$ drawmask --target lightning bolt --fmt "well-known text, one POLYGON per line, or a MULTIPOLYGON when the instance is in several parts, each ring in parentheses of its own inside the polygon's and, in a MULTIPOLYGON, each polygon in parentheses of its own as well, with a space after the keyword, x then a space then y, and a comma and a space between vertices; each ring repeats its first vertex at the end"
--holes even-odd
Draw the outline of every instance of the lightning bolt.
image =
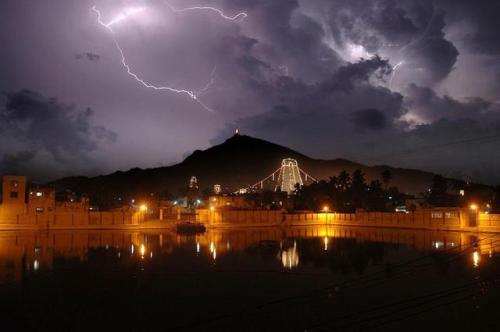
POLYGON ((390 87, 392 87, 392 83, 396 75, 399 68, 404 65, 404 60, 402 60, 392 67, 392 75, 389 84, 390 87))
MULTIPOLYGON (((196 92, 191 90, 183 89, 179 89, 169 86, 157 86, 147 82, 134 73, 128 63, 124 52, 115 36, 112 26, 119 23, 132 16, 145 10, 146 8, 141 7, 128 9, 118 15, 110 21, 106 23, 102 18, 101 12, 97 9, 96 5, 90 8, 97 15, 97 23, 109 31, 114 44, 121 57, 121 63, 129 76, 146 88, 161 91, 167 91, 179 94, 184 94, 198 103, 201 107, 210 112, 215 112, 215 111, 203 103, 198 97, 201 94, 207 91, 215 81, 215 74, 216 68, 213 69, 210 80, 202 89, 196 92)), ((212 7, 192 7, 180 9, 176 9, 168 3, 166 4, 175 12, 182 12, 192 10, 210 10, 216 12, 223 18, 229 20, 234 21, 240 18, 245 18, 249 15, 245 13, 240 13, 232 17, 227 16, 219 9, 212 7)))
MULTIPOLYGON (((426 39, 431 30, 431 29, 434 24, 437 17, 437 13, 434 9, 432 15, 423 32, 419 37, 409 42, 405 45, 399 49, 398 53, 403 54, 407 57, 412 55, 418 51, 414 46, 419 46, 421 48, 427 45, 429 41, 425 42, 425 38, 426 39), (425 43, 421 44, 423 40, 424 42, 425 43), (407 52, 406 50, 410 50, 407 52)), ((397 73, 398 69, 405 64, 404 59, 396 64, 393 68, 393 73, 390 82, 390 87, 392 87, 392 82, 397 73)))
POLYGON ((200 96, 201 95, 207 91, 215 82, 216 67, 215 66, 211 73, 210 77, 210 81, 201 89, 197 91, 196 95, 200 96))
POLYGON ((145 10, 146 9, 142 7, 136 8, 131 8, 124 11, 126 12, 121 13, 112 20, 109 22, 105 24, 103 23, 100 17, 101 16, 94 6, 92 9, 97 12, 98 16, 99 23, 109 29, 111 26, 124 20, 128 17, 145 10))
POLYGON ((249 16, 246 12, 241 12, 233 16, 229 16, 225 15, 223 11, 219 9, 214 7, 204 6, 197 6, 178 9, 172 6, 170 3, 166 2, 166 5, 174 12, 183 12, 197 10, 205 10, 212 11, 216 13, 221 17, 224 19, 234 21, 241 19, 242 20, 249 16))

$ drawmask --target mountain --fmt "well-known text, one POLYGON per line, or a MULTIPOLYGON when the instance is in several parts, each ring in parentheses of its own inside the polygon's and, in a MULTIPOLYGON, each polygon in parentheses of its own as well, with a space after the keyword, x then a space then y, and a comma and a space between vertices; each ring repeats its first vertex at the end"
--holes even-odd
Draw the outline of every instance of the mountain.
POLYGON ((318 180, 326 179, 344 170, 351 173, 358 168, 365 174, 367 181, 379 179, 382 172, 387 169, 391 171, 392 175, 391 186, 396 186, 402 191, 409 193, 418 193, 426 191, 432 180, 434 174, 416 170, 393 168, 386 166, 367 166, 343 159, 327 160, 313 159, 291 149, 259 139, 237 134, 220 144, 203 151, 196 150, 182 162, 173 166, 147 169, 141 169, 135 168, 125 172, 119 171, 108 175, 93 177, 71 177, 58 180, 51 183, 59 191, 68 189, 80 193, 85 193, 96 201, 104 201, 117 197, 131 198, 167 192, 176 195, 181 187, 185 189, 191 176, 197 176, 200 189, 213 188, 213 184, 221 184, 223 188, 234 191, 240 188, 256 183, 280 167, 282 159, 292 158, 297 160, 300 168, 318 180))

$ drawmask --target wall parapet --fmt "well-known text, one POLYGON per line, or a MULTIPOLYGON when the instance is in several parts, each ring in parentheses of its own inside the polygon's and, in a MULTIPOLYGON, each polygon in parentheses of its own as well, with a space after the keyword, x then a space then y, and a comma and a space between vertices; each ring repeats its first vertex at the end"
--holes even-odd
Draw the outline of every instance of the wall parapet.
POLYGON ((325 224, 355 226, 365 226, 397 228, 412 228, 459 231, 463 230, 472 231, 489 231, 500 232, 500 215, 486 214, 459 208, 437 208, 433 209, 424 209, 406 213, 396 212, 366 212, 358 211, 354 213, 317 212, 307 211, 301 211, 293 213, 282 211, 252 210, 206 209, 197 209, 196 214, 196 220, 210 226, 227 225, 249 225, 256 224, 279 225, 304 225, 325 224))
POLYGON ((56 212, 18 214, 14 215, 0 215, 0 226, 7 225, 17 225, 25 227, 31 226, 34 227, 54 227, 77 228, 83 226, 108 226, 131 225, 137 225, 143 221, 143 217, 140 213, 104 211, 104 212, 95 211, 91 212, 64 212, 54 211, 56 212))

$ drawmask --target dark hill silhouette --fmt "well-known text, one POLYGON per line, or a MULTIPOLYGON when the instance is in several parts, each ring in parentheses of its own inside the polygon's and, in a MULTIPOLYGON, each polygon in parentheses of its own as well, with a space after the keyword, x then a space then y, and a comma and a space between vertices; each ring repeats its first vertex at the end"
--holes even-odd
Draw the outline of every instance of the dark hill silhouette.
POLYGON ((377 179, 381 180, 381 172, 387 169, 391 171, 392 175, 391 186, 397 186, 401 191, 409 193, 417 193, 424 192, 429 186, 435 174, 414 170, 393 168, 386 166, 378 166, 370 167, 343 159, 327 160, 314 159, 285 147, 259 139, 243 135, 235 135, 223 143, 212 147, 204 151, 196 150, 182 162, 173 166, 147 169, 135 168, 125 172, 119 171, 108 175, 93 177, 71 177, 58 180, 51 183, 60 191, 68 189, 81 193, 87 194, 98 202, 107 201, 115 197, 128 198, 160 193, 168 191, 173 194, 177 194, 180 188, 185 188, 192 174, 197 176, 200 189, 207 188, 212 188, 214 184, 220 184, 225 188, 233 190, 255 183, 280 167, 282 159, 287 158, 297 159, 300 167, 318 180, 327 179, 343 170, 350 172, 359 169, 365 174, 368 181, 377 179))

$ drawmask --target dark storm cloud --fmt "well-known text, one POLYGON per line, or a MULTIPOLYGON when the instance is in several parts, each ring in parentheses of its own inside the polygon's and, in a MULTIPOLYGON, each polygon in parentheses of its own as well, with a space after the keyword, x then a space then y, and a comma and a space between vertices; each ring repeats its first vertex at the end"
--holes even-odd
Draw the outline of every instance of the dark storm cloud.
POLYGON ((445 80, 455 68, 460 52, 446 34, 448 21, 455 19, 456 9, 450 10, 451 2, 407 1, 335 1, 303 2, 313 18, 321 18, 326 21, 336 47, 349 56, 349 47, 360 45, 368 52, 383 54, 391 59, 392 66, 403 59, 404 65, 399 70, 397 78, 403 76, 400 95, 382 87, 384 78, 389 80, 391 75, 387 60, 375 59, 349 64, 332 66, 329 75, 312 84, 298 76, 293 80, 281 80, 266 83, 264 90, 271 96, 269 110, 264 114, 243 118, 229 125, 217 141, 230 134, 236 126, 244 132, 273 140, 319 156, 343 156, 367 162, 386 162, 447 172, 460 170, 464 174, 472 175, 484 181, 488 181, 488 174, 496 174, 496 179, 500 179, 494 167, 500 163, 494 156, 487 157, 483 150, 467 144, 450 147, 445 143, 497 133, 500 126, 497 120, 497 111, 490 101, 477 97, 459 98, 439 94, 433 89, 445 80), (395 146, 389 142, 397 142, 402 152, 418 147, 442 144, 447 147, 441 153, 454 152, 450 158, 436 158, 435 154, 411 156, 403 160, 391 154, 395 146), (469 160, 485 160, 480 168, 469 160), (321 7, 320 14, 313 8, 317 6, 321 7), (386 161, 376 156, 385 156, 386 161), (288 91, 282 94, 277 91, 288 91))
POLYGON ((450 41, 446 39, 443 30, 445 26, 445 12, 441 10, 434 10, 433 15, 429 20, 428 25, 422 33, 423 35, 416 40, 412 45, 402 52, 405 59, 409 65, 424 71, 431 80, 425 83, 431 84, 446 78, 453 68, 457 60, 459 53, 457 49, 450 41))
POLYGON ((387 120, 385 115, 382 111, 375 109, 363 109, 365 110, 354 111, 352 114, 352 120, 357 127, 361 130, 366 130, 364 129, 373 130, 377 130, 384 129, 387 125, 387 120))
POLYGON ((343 50, 343 54, 352 58, 357 56, 353 50, 362 47, 364 51, 374 54, 378 53, 393 58, 393 65, 400 61, 405 61, 404 71, 420 84, 434 84, 446 78, 456 63, 459 52, 452 42, 446 39, 444 31, 445 26, 446 12, 428 1, 362 0, 337 0, 335 1, 320 1, 303 4, 319 19, 324 21, 333 41, 334 47, 343 50))
MULTIPOLYGON (((364 139, 368 133, 361 129, 380 129, 394 126, 393 122, 401 116, 405 111, 402 105, 402 96, 383 87, 370 84, 372 80, 382 82, 385 77, 390 74, 390 67, 386 61, 378 57, 342 66, 326 80, 316 84, 310 85, 295 83, 287 90, 288 94, 272 110, 266 113, 237 121, 229 126, 219 139, 225 137, 235 126, 252 135, 268 138, 282 142, 286 141, 291 142, 294 147, 311 151, 310 142, 331 141, 333 137, 341 138, 357 132, 360 138, 364 139), (301 89, 293 89, 293 85, 298 85, 301 89)), ((328 144, 315 144, 314 151, 317 155, 327 153, 332 147, 328 144)))
POLYGON ((255 46, 255 54, 259 57, 265 59, 275 68, 286 68, 285 73, 309 82, 324 78, 333 72, 342 62, 338 54, 324 43, 325 33, 320 23, 300 12, 298 0, 278 1, 254 0, 250 1, 239 0, 237 1, 229 0, 224 2, 227 8, 239 8, 239 10, 246 10, 251 18, 245 22, 243 32, 259 41, 255 46))
POLYGON ((72 105, 66 105, 53 98, 48 98, 29 90, 21 91, 7 94, 5 104, 0 110, 0 133, 2 150, 4 154, 0 168, 7 170, 14 169, 21 164, 31 161, 35 158, 37 153, 47 153, 58 163, 64 164, 79 161, 83 162, 87 160, 87 155, 98 148, 99 140, 116 141, 116 134, 101 126, 92 126, 93 111, 89 108, 80 111, 72 105), (15 141, 12 145, 10 141, 15 141))
POLYGON ((375 58, 347 65, 339 69, 330 79, 318 84, 306 86, 308 92, 281 104, 264 114, 242 119, 228 126, 218 139, 226 138, 235 127, 240 128, 243 133, 265 138, 278 143, 287 144, 300 151, 306 151, 318 157, 342 157, 374 164, 386 163, 408 167, 426 169, 452 176, 468 176, 481 181, 500 181, 500 174, 497 167, 500 163, 500 158, 490 152, 495 143, 495 134, 500 139, 500 107, 495 108, 493 104, 477 98, 460 101, 448 96, 438 96, 432 89, 411 85, 404 96, 393 92, 381 86, 374 86, 372 80, 383 74, 390 75, 385 60, 375 58), (415 126, 402 120, 402 116, 412 115, 413 110, 428 123, 415 126), (476 160, 482 160, 480 165, 476 160))
POLYGON ((99 61, 101 58, 102 57, 98 54, 93 53, 89 52, 85 52, 87 53, 80 53, 75 56, 77 60, 78 59, 81 60, 81 59, 85 59, 89 61, 99 61))
POLYGON ((431 89, 427 87, 421 87, 411 83, 404 91, 406 103, 406 107, 408 108, 423 121, 428 123, 443 119, 469 118, 474 119, 480 117, 492 107, 492 103, 480 98, 469 98, 464 101, 459 101, 449 96, 439 96, 431 89))
POLYGON ((15 153, 7 153, 2 156, 0 160, 0 174, 16 174, 22 166, 30 162, 34 159, 36 155, 36 151, 32 150, 30 151, 22 151, 15 153))
POLYGON ((500 54, 500 40, 498 37, 498 32, 500 29, 500 21, 498 17, 500 10, 500 2, 493 0, 479 0, 475 1, 463 0, 437 0, 435 5, 440 6, 446 10, 448 19, 451 24, 457 24, 459 28, 465 29, 464 34, 465 41, 469 48, 476 52, 496 55, 500 54))
POLYGON ((235 22, 221 18, 217 13, 207 10, 174 12, 162 1, 121 1, 115 0, 38 2, 6 0, 0 3, 0 44, 7 46, 2 49, 0 91, 17 91, 25 87, 39 92, 40 108, 55 107, 68 116, 58 120, 61 136, 51 138, 43 128, 48 125, 31 113, 27 119, 14 118, 0 125, 4 164, 64 159, 63 169, 77 175, 80 171, 66 165, 80 156, 95 155, 108 171, 176 162, 184 152, 207 147, 210 138, 226 126, 225 134, 218 136, 219 141, 239 126, 246 133, 270 139, 322 158, 342 156, 369 163, 377 162, 445 170, 466 165, 464 172, 476 173, 474 166, 467 164, 466 155, 484 162, 484 176, 495 162, 490 152, 480 156, 472 146, 453 147, 453 156, 389 159, 396 143, 405 151, 419 146, 442 143, 495 131, 500 87, 499 72, 498 1, 432 0, 182 0, 168 1, 176 8, 204 5, 218 7, 230 16, 245 10, 249 17, 235 22), (120 43, 132 71, 149 83, 196 91, 212 83, 200 96, 200 100, 216 112, 210 114, 186 95, 146 88, 127 74, 109 31, 98 24, 90 6, 97 5, 106 22, 138 3, 146 7, 145 11, 114 26, 116 40, 120 43), (95 115, 46 99, 43 95, 54 96, 99 110, 95 115), (111 147, 102 143, 114 139, 110 126, 124 138, 111 147), (70 130, 77 138, 66 139, 70 130), (38 122, 35 128, 27 124, 38 122), (31 23, 20 26, 19 21, 31 23))
POLYGON ((341 67, 329 78, 319 85, 321 87, 327 92, 330 90, 342 90, 346 91, 351 90, 359 83, 368 83, 369 79, 373 76, 377 79, 385 82, 386 78, 393 71, 387 60, 382 59, 378 56, 375 56, 370 59, 362 59, 355 63, 349 63, 346 65, 341 67))
POLYGON ((493 184, 500 182, 500 159, 497 154, 491 152, 496 150, 500 140, 500 112, 488 112, 474 118, 442 119, 434 123, 418 126, 410 131, 399 134, 396 138, 398 143, 408 153, 402 153, 393 157, 386 158, 385 162, 391 163, 404 161, 404 163, 415 167, 433 170, 446 175, 493 184))
POLYGON ((370 52, 376 52, 381 48, 388 45, 400 46, 409 44, 421 29, 417 26, 408 15, 406 10, 398 6, 397 2, 391 1, 341 0, 328 2, 327 22, 332 32, 334 40, 338 45, 343 46, 347 43, 352 42, 356 44, 362 45, 370 52))

